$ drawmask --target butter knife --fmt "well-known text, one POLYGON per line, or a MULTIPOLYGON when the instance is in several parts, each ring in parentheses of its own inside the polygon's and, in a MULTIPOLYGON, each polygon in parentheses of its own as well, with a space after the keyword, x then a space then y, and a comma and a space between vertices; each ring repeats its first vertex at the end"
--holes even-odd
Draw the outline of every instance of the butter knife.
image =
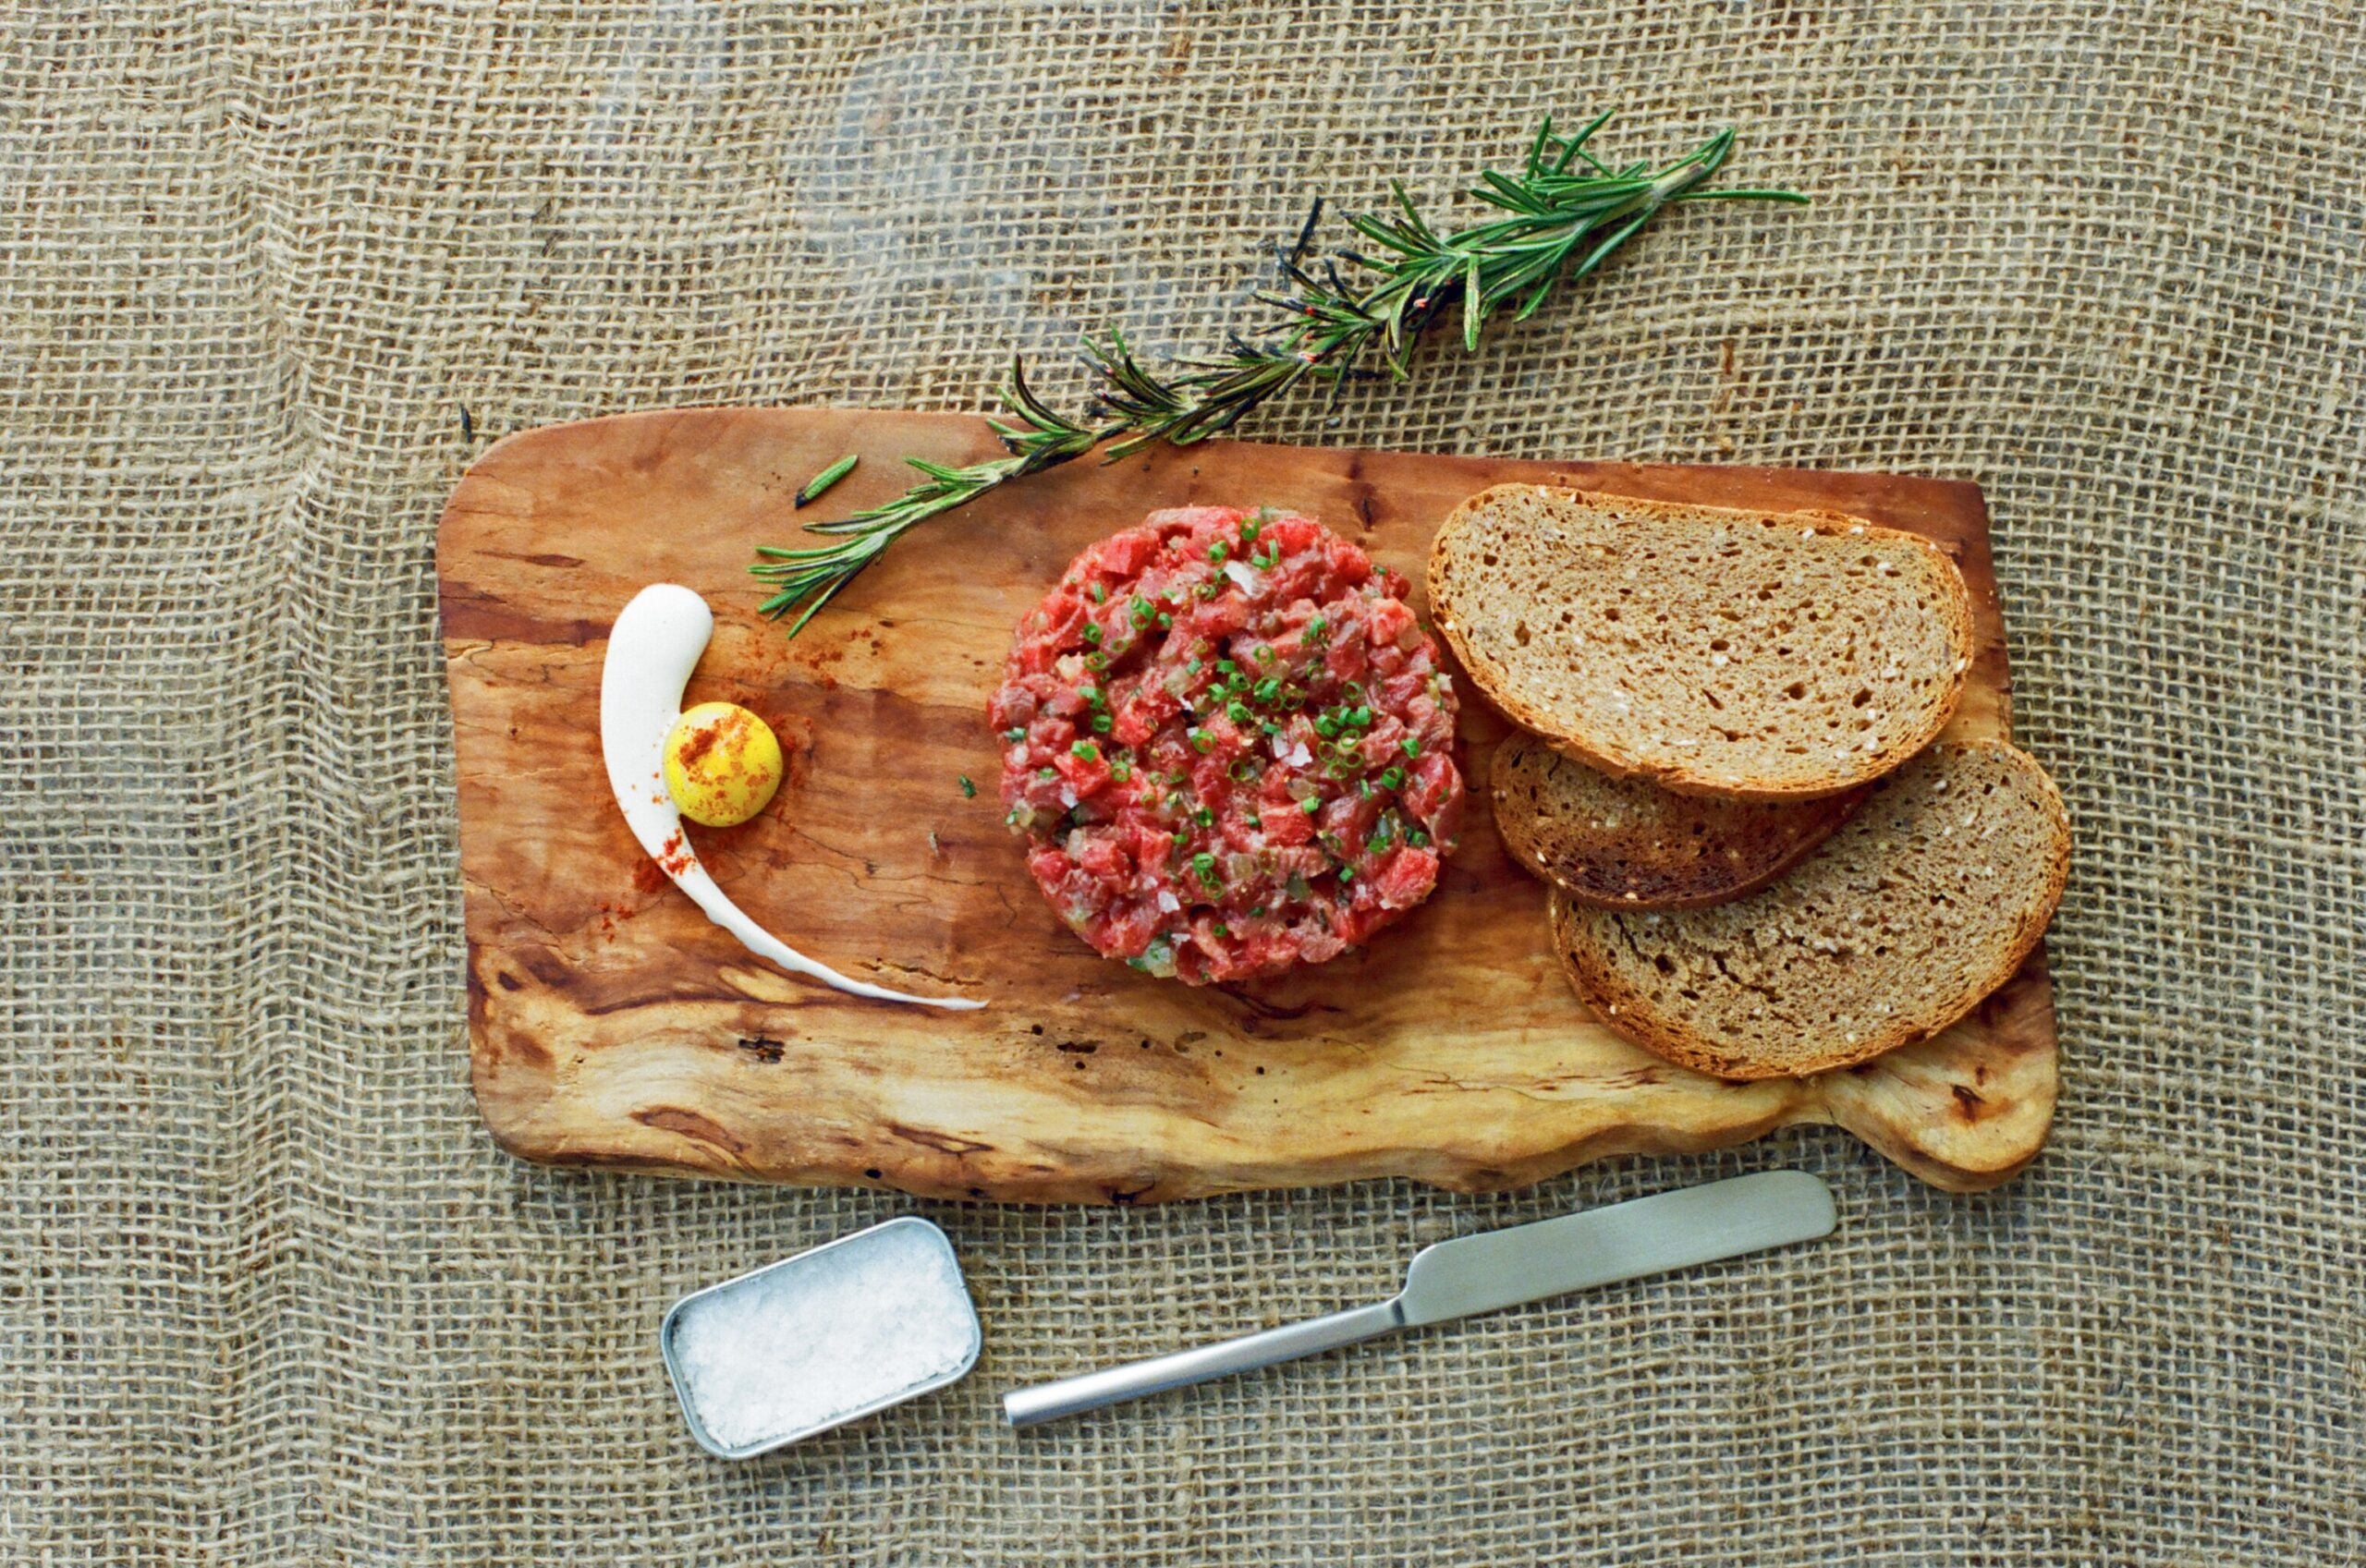
POLYGON ((1250 1335, 1006 1393, 1003 1404, 1010 1426, 1022 1428, 1393 1333, 1665 1271, 1824 1236, 1836 1225, 1833 1198, 1825 1183, 1805 1172, 1785 1171, 1743 1176, 1432 1245, 1413 1257, 1401 1291, 1389 1300, 1250 1335))

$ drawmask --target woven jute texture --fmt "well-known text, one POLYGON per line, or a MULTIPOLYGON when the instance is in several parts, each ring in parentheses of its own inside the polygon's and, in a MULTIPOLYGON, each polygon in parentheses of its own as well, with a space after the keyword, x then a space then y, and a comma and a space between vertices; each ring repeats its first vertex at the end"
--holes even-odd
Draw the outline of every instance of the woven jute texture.
POLYGON ((0 22, 0 1558, 11 1563, 2358 1563, 2366 1534, 2366 1027, 2361 602, 2366 602, 2366 25, 2352 4, 1917 3, 1092 5, 238 4, 16 4, 0 22), (1010 349, 1056 365, 1077 330, 1120 322, 1155 355, 1216 345, 1311 195, 1372 206, 1393 174, 1450 215, 1478 165, 1512 159, 1538 115, 1623 106, 1609 152, 1664 157, 1729 120, 1742 128, 1735 178, 1811 189, 1813 208, 1686 207, 1574 298, 1341 403, 1273 409, 1259 436, 1457 451, 1887 468, 1978 479, 1991 498, 2024 739, 2063 784, 2080 849, 2053 941, 2067 1087, 2052 1149, 2009 1188, 1969 1201, 1930 1192, 1836 1134, 1803 1132, 1716 1157, 1612 1162, 1500 1199, 1383 1184, 1136 1210, 1036 1210, 542 1171, 492 1147, 467 1092, 451 754, 431 565, 438 505, 470 457, 505 432, 610 411, 720 401, 975 408, 1010 349), (1844 1227, 1829 1243, 1397 1340, 1014 1439, 994 1418, 1004 1388, 1374 1298, 1425 1240, 1739 1171, 1794 1163, 1833 1181, 1844 1227), (988 1326, 979 1371, 950 1392, 745 1466, 700 1455, 671 1404, 653 1331, 678 1293, 910 1209, 951 1233, 988 1326))

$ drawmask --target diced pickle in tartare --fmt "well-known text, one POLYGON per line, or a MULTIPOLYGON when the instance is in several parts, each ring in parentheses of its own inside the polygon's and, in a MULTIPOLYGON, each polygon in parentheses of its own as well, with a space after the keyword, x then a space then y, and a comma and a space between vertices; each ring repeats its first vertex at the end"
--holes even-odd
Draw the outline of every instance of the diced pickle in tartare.
POLYGON ((1456 700, 1435 644, 1403 602, 1407 584, 1322 524, 1286 512, 1198 507, 1163 512, 1086 550, 1020 626, 988 715, 1005 742, 1001 796, 1010 827, 1029 843, 1029 869, 1064 921, 1098 952, 1193 984, 1247 978, 1334 957, 1401 917, 1433 891, 1459 821, 1464 785, 1454 755, 1456 700))

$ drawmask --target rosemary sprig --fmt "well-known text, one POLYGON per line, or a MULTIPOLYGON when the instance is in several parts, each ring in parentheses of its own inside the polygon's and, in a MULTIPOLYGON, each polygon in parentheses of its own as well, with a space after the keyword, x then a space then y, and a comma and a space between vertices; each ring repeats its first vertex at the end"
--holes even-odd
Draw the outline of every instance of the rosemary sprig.
POLYGON ((1730 128, 1657 170, 1643 162, 1612 169, 1587 149, 1607 112, 1565 138, 1544 118, 1517 176, 1486 169, 1470 193, 1506 215, 1442 236, 1424 220, 1399 183, 1392 181, 1395 212, 1355 214, 1348 222, 1377 254, 1346 250, 1314 264, 1308 260, 1323 204, 1316 201, 1294 243, 1277 251, 1278 286, 1256 296, 1287 318, 1275 337, 1257 343, 1234 333, 1224 355, 1185 362, 1181 373, 1163 380, 1142 366, 1120 332, 1083 340, 1082 356, 1100 383, 1086 424, 1063 417, 1031 392, 1016 358, 1001 393, 1015 422, 993 421, 1011 456, 957 468, 908 457, 924 480, 898 499, 808 530, 835 537, 811 548, 761 547, 752 572, 774 587, 761 609, 774 618, 799 610, 790 636, 903 532, 1014 480, 1105 446, 1104 462, 1162 441, 1183 446, 1227 431, 1263 402, 1308 380, 1330 383, 1335 397, 1351 377, 1382 373, 1404 380, 1420 340, 1439 323, 1457 320, 1465 350, 1475 350, 1484 322, 1507 309, 1515 322, 1532 316, 1557 284, 1589 275, 1665 205, 1689 200, 1807 201, 1781 189, 1697 189, 1727 161, 1735 136, 1730 128))

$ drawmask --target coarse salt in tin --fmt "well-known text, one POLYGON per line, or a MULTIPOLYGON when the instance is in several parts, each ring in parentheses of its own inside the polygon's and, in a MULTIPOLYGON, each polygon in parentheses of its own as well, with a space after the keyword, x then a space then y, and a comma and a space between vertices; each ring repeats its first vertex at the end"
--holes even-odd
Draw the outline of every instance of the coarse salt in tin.
POLYGON ((661 1330, 661 1348, 688 1424, 700 1445, 720 1457, 746 1459, 956 1382, 974 1365, 982 1343, 980 1324, 950 1242, 936 1224, 907 1215, 684 1297, 667 1313, 661 1330))

